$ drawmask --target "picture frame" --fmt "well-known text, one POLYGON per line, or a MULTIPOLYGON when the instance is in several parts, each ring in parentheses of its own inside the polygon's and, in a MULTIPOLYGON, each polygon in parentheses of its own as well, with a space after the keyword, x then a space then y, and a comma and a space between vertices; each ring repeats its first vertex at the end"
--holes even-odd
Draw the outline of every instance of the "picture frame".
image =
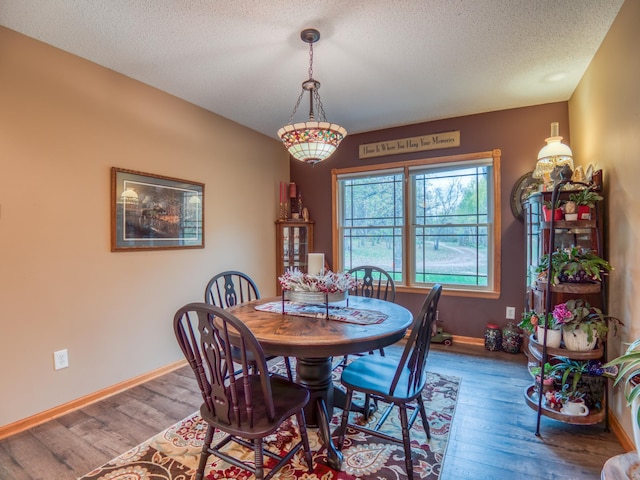
POLYGON ((168 249, 204 248, 204 184, 197 182, 136 171, 111 167, 111 251, 161 250, 168 249))

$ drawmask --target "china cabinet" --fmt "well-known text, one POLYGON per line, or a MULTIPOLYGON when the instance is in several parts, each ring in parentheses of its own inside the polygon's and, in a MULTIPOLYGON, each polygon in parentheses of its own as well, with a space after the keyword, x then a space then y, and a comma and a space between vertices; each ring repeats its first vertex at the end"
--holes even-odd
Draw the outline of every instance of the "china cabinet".
POLYGON ((305 273, 307 272, 307 254, 313 251, 313 221, 293 220, 276 220, 276 277, 277 293, 281 295, 282 291, 278 279, 286 270, 296 268, 305 273))

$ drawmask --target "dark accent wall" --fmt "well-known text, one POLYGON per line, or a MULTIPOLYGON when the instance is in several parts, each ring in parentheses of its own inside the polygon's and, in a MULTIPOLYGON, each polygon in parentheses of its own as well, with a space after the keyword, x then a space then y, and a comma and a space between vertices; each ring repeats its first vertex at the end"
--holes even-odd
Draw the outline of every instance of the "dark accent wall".
MULTIPOLYGON (((313 167, 291 159, 290 178, 302 192, 304 205, 309 209, 311 219, 315 221, 315 251, 324 253, 332 266, 331 200, 331 173, 332 169, 469 153, 501 149, 501 168, 502 259, 501 272, 501 296, 497 299, 480 299, 446 295, 446 288, 439 303, 440 318, 446 331, 462 336, 483 337, 487 322, 506 326, 505 312, 506 306, 516 306, 516 323, 524 306, 524 224, 513 216, 510 206, 511 189, 520 176, 534 169, 537 153, 549 135, 551 122, 558 121, 564 141, 570 145, 567 101, 555 103, 479 114, 348 135, 331 158, 313 167), (456 130, 460 131, 460 147, 358 160, 359 145, 456 130)), ((396 300, 416 314, 424 298, 423 294, 399 293, 396 300)))

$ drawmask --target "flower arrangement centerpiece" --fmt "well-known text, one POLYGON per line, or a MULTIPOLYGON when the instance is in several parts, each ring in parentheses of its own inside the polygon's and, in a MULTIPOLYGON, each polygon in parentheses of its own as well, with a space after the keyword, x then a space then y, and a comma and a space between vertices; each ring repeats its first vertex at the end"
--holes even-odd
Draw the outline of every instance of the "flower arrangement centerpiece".
POLYGON ((321 274, 310 274, 304 273, 297 269, 287 271, 278 279, 283 290, 291 301, 306 303, 322 303, 342 300, 346 298, 349 290, 353 289, 357 284, 357 280, 348 273, 336 273, 331 271, 321 274))

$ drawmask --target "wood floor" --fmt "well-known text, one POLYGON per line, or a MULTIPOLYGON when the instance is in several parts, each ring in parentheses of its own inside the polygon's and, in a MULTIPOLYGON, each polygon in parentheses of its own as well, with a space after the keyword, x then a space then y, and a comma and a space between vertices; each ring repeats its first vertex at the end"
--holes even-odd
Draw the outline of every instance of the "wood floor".
MULTIPOLYGON (((535 437, 536 414, 524 403, 523 392, 530 379, 526 369, 526 356, 497 352, 487 352, 481 347, 458 345, 447 347, 436 345, 429 354, 429 370, 460 377, 462 381, 441 480, 552 479, 599 479, 604 461, 624 451, 612 432, 604 432, 604 425, 590 426, 572 426, 542 417, 541 436, 535 437)), ((0 480, 57 480, 76 479, 197 410, 201 398, 188 366, 145 384, 42 425, 0 441, 0 480)))

